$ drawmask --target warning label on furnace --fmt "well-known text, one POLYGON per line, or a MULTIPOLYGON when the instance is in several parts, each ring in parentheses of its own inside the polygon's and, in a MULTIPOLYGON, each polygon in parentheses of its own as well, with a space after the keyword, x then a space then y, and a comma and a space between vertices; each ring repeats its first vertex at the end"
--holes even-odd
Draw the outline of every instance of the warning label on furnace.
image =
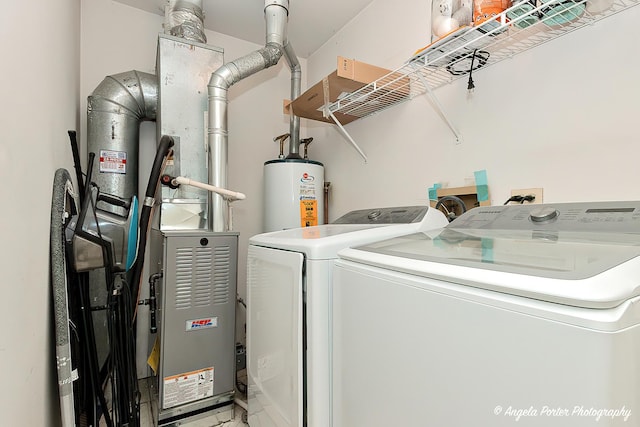
POLYGON ((300 200, 300 209, 301 227, 308 227, 318 225, 317 200, 300 200))
POLYGON ((99 172, 104 173, 113 173, 126 174, 127 153, 122 151, 100 150, 99 165, 99 172))
POLYGON ((209 397, 213 395, 214 381, 214 367, 204 369, 164 378, 163 409, 167 409, 176 406, 209 397))

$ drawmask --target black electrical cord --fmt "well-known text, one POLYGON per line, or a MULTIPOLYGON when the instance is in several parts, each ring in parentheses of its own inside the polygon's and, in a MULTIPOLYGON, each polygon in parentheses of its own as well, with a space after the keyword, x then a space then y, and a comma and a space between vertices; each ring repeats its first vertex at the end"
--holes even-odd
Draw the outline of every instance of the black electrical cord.
POLYGON ((531 202, 535 200, 535 195, 531 194, 527 195, 515 195, 510 197, 503 205, 507 205, 511 202, 519 202, 517 203, 523 204, 526 202, 531 202))
POLYGON ((473 68, 474 64, 475 57, 476 57, 477 50, 476 48, 473 52, 469 73, 468 88, 467 86, 468 91, 473 92, 473 91, 475 87, 472 77, 473 68))
POLYGON ((160 140, 149 179, 141 211, 137 247, 137 254, 136 259, 128 275, 128 281, 131 285, 132 302, 135 306, 132 316, 134 326, 137 309, 137 303, 139 299, 140 280, 142 274, 148 229, 153 206, 153 200, 159 183, 164 162, 174 144, 174 138, 164 135, 160 140))
POLYGON ((475 49, 473 53, 466 51, 452 58, 446 68, 448 72, 455 76, 458 76, 466 74, 478 69, 486 65, 491 54, 487 51, 475 49), (470 68, 466 65, 470 57, 473 63, 470 68))
POLYGON ((519 195, 516 195, 512 196, 508 199, 505 201, 503 205, 506 205, 510 203, 511 202, 521 202, 523 197, 524 196, 519 195))

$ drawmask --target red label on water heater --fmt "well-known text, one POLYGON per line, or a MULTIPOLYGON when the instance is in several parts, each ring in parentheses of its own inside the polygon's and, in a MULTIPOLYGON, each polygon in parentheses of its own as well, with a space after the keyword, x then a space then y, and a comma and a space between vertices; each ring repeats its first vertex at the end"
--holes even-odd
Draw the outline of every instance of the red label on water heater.
POLYGON ((99 171, 102 173, 111 173, 126 174, 127 153, 122 151, 100 150, 99 167, 99 171))

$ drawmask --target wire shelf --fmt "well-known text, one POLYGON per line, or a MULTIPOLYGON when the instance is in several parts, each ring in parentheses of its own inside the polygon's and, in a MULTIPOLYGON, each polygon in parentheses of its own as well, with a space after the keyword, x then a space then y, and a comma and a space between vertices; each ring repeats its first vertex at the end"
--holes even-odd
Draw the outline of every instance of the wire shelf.
POLYGON ((591 2, 608 0, 549 0, 536 7, 522 8, 523 3, 517 3, 495 17, 477 26, 461 28, 420 50, 402 66, 379 79, 328 105, 329 112, 346 114, 362 118, 378 112, 450 83, 467 74, 472 67, 474 71, 496 63, 599 20, 639 4, 640 0, 614 0, 606 10, 595 13, 591 2))

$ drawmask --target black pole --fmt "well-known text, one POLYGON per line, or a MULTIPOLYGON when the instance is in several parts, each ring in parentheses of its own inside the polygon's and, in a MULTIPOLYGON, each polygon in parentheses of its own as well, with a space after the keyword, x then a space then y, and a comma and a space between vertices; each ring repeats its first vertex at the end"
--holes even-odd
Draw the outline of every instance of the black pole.
POLYGON ((79 194, 79 199, 81 207, 84 201, 85 193, 85 183, 83 178, 80 160, 78 143, 76 136, 76 131, 70 130, 69 129, 68 133, 70 140, 73 158, 75 171, 79 194))

